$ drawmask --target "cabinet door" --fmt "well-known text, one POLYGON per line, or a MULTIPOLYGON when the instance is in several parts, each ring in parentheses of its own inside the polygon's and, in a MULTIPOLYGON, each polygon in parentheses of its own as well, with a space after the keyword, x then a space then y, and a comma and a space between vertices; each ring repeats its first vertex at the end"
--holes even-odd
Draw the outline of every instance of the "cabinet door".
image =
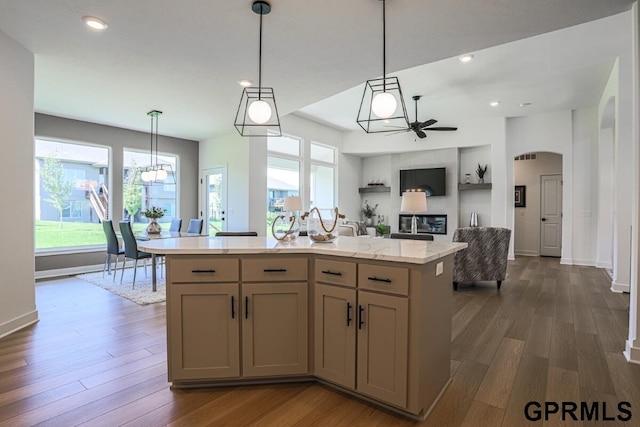
POLYGON ((357 317, 358 327, 357 390, 370 396, 401 407, 406 407, 407 399, 408 314, 408 300, 404 298, 363 291, 358 291, 358 312, 357 317))
POLYGON ((307 283, 297 283, 268 283, 242 284, 242 343, 243 377, 262 376, 308 374, 308 306, 307 283))
POLYGON ((239 335, 238 284, 200 284, 196 285, 172 285, 168 303, 169 321, 169 380, 204 379, 235 377, 240 375, 239 335))
POLYGON ((320 284, 315 284, 315 291, 314 329, 315 343, 315 375, 319 377, 351 389, 355 389, 356 333, 356 290, 320 284))

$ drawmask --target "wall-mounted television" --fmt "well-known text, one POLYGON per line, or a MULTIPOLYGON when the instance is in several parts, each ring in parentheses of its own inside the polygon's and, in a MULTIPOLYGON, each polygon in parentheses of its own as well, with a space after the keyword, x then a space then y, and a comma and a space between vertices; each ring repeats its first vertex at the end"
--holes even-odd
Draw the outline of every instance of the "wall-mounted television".
POLYGON ((446 195, 446 168, 442 167, 440 168, 416 169, 404 170, 400 170, 400 196, 404 191, 411 190, 420 190, 425 192, 427 196, 442 196, 446 195))

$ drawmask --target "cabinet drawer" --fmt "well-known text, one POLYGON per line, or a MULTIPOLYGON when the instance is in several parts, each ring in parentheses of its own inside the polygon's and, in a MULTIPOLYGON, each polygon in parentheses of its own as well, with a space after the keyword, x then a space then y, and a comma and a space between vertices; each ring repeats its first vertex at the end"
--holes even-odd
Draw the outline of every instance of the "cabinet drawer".
POLYGON ((316 259, 314 271, 315 280, 319 282, 355 287, 356 285, 356 264, 352 262, 348 262, 320 259, 316 259))
POLYGON ((369 264, 358 264, 358 287, 361 288, 402 295, 408 295, 409 283, 409 272, 407 268, 380 266, 369 264))
POLYGON ((304 257, 296 258, 275 257, 271 258, 242 259, 242 281, 248 282, 308 281, 308 258, 304 257))
POLYGON ((179 257, 175 258, 171 257, 167 260, 169 266, 168 271, 170 282, 175 283, 192 283, 215 282, 238 282, 239 278, 239 259, 235 258, 228 258, 218 259, 208 256, 196 256, 192 257, 179 257))

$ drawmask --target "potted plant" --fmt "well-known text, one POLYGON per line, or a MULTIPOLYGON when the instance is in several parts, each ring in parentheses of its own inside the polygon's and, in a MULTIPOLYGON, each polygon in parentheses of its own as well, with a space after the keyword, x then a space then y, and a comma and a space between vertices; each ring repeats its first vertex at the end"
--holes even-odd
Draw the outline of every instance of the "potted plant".
POLYGON ((167 211, 163 208, 158 207, 152 206, 141 213, 142 215, 151 220, 146 230, 148 234, 157 234, 161 232, 161 226, 157 223, 157 219, 162 218, 167 211))
POLYGON ((361 211, 365 219, 366 225, 370 225, 369 226, 373 224, 373 216, 375 216, 378 205, 372 206, 368 203, 368 200, 365 200, 364 205, 361 211))
POLYGON ((483 184, 484 182, 484 176, 487 170, 488 165, 487 167, 486 163, 483 168, 479 163, 478 166, 476 170, 476 174, 478 175, 478 182, 479 184, 483 184))
POLYGON ((377 235, 382 236, 384 236, 390 233, 390 226, 389 226, 381 223, 376 226, 376 231, 377 235))

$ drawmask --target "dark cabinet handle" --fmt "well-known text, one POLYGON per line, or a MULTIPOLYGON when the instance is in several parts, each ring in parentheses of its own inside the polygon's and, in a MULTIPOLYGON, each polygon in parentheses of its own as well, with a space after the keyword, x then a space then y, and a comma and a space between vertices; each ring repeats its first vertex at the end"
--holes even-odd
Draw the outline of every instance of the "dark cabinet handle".
POLYGON ((368 280, 382 282, 387 283, 391 283, 393 282, 389 279, 385 278, 372 277, 368 277, 368 280))
POLYGON ((232 294, 231 299, 231 316, 233 320, 235 317, 235 298, 232 294))
POLYGON ((262 271, 267 272, 285 272, 288 270, 286 269, 265 269, 262 271))
POLYGON ((323 274, 325 274, 337 276, 342 276, 342 273, 340 272, 335 272, 328 270, 322 271, 323 274))
POLYGON ((245 298, 245 319, 248 319, 249 313, 249 299, 247 295, 245 298))
POLYGON ((360 305, 359 304, 358 315, 358 328, 361 329, 364 323, 363 317, 364 307, 360 305))
POLYGON ((217 270, 209 269, 204 270, 202 269, 195 269, 197 270, 192 270, 192 273, 215 273, 216 271, 217 270))
POLYGON ((350 322, 352 321, 351 314, 351 310, 352 306, 348 301, 347 304, 347 326, 350 326, 350 322))

